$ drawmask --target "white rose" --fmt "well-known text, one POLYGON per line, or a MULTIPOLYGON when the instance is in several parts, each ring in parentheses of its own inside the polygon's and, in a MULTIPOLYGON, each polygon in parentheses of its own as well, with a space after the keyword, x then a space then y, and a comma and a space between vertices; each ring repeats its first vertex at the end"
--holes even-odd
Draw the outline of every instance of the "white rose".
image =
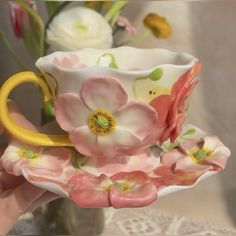
POLYGON ((112 30, 110 26, 101 14, 91 9, 83 7, 76 7, 74 8, 68 9, 58 14, 51 22, 47 31, 47 41, 55 50, 70 51, 75 50, 83 48, 100 48, 102 49, 111 48, 113 43, 112 30))

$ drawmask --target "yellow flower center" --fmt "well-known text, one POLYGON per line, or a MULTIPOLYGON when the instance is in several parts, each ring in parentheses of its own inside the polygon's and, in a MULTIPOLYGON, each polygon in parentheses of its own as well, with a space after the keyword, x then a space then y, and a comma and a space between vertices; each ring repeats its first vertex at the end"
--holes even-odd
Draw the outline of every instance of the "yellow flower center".
POLYGON ((25 149, 23 148, 19 150, 18 153, 19 157, 24 158, 31 159, 35 159, 39 157, 39 153, 33 151, 29 149, 25 149))
POLYGON ((74 25, 75 25, 75 28, 80 31, 85 31, 89 28, 88 27, 87 25, 82 23, 78 20, 77 20, 74 25))
POLYGON ((126 182, 116 182, 115 185, 118 189, 122 191, 126 191, 134 187, 134 184, 133 184, 126 182))
POLYGON ((212 151, 208 149, 204 148, 196 148, 192 149, 189 153, 189 155, 195 162, 199 162, 205 159, 210 157, 212 153, 212 151))
POLYGON ((88 118, 87 122, 88 126, 93 133, 99 136, 105 136, 110 134, 115 130, 116 126, 116 121, 114 116, 109 112, 103 109, 97 109, 91 113, 88 117, 88 118))

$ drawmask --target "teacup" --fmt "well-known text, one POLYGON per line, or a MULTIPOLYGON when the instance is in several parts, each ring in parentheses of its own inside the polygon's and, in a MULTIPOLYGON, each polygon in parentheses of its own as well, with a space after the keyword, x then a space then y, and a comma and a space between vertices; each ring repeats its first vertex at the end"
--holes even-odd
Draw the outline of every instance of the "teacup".
POLYGON ((8 79, 2 87, 0 97, 1 122, 14 137, 28 144, 42 146, 75 146, 79 152, 89 156, 115 156, 120 153, 133 154, 143 148, 168 139, 172 141, 177 137, 185 117, 186 99, 198 81, 194 78, 200 70, 199 60, 188 54, 172 52, 164 49, 140 49, 128 47, 121 47, 107 50, 91 49, 85 49, 74 52, 56 52, 37 60, 36 65, 40 72, 40 76, 32 72, 22 72, 14 75, 8 79), (8 95, 16 86, 27 82, 35 83, 42 89, 45 103, 54 102, 56 119, 60 127, 70 134, 68 135, 50 135, 33 132, 18 125, 11 119, 7 106, 8 95), (111 146, 110 139, 114 141, 111 146), (101 142, 97 147, 96 142, 101 142))

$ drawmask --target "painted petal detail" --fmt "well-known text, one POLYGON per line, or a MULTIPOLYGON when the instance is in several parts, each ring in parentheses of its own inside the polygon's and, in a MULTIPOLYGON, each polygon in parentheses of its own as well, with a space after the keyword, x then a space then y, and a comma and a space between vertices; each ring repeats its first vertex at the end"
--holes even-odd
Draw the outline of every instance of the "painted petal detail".
POLYGON ((212 169, 212 166, 210 165, 199 164, 195 162, 189 157, 183 157, 176 163, 175 168, 176 171, 190 172, 199 171, 204 171, 204 172, 212 169))
POLYGON ((67 182, 73 186, 72 191, 71 190, 70 195, 73 201, 81 207, 92 207, 90 208, 99 207, 108 207, 109 205, 109 197, 108 199, 109 191, 109 186, 111 183, 108 178, 104 175, 97 177, 85 174, 79 174, 74 176, 67 182))
POLYGON ((185 155, 176 149, 174 149, 171 151, 163 154, 161 158, 162 162, 163 165, 169 167, 173 167, 171 166, 175 165, 176 162, 184 156, 185 155))
POLYGON ((129 129, 142 140, 143 140, 150 134, 150 130, 154 130, 157 123, 157 114, 154 109, 150 106, 147 106, 146 104, 138 102, 130 102, 115 113, 117 120, 118 125, 127 129, 128 130, 129 129))
POLYGON ((69 136, 76 149, 81 153, 87 156, 94 156, 92 155, 100 156, 101 154, 101 152, 98 146, 97 145, 97 136, 91 132, 89 128, 86 126, 82 126, 72 131, 69 136))
POLYGON ((115 131, 111 134, 108 136, 98 136, 97 138, 97 142, 103 155, 107 157, 113 157, 118 154, 129 154, 130 152, 135 153, 135 149, 138 149, 140 144, 141 144, 141 140, 133 133, 130 130, 121 128, 122 127, 117 127, 115 131))
POLYGON ((88 116, 91 111, 85 106, 77 94, 73 93, 69 93, 65 94, 62 94, 58 96, 55 102, 55 107, 56 112, 55 113, 56 119, 61 128, 69 132, 75 129, 80 126, 86 125, 88 116))
POLYGON ((125 104, 127 103, 128 97, 128 96, 118 79, 112 78, 104 78, 100 77, 102 78, 93 78, 88 80, 84 82, 81 91, 81 97, 86 105, 90 108, 90 109, 95 110, 98 108, 102 108, 107 110, 111 112, 113 112, 117 110, 125 104))

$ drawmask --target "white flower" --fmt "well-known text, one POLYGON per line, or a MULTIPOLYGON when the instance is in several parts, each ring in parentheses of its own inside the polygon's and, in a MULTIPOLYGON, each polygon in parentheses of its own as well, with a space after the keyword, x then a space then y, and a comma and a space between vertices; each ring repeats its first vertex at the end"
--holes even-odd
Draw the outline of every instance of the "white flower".
POLYGON ((49 25, 49 29, 47 31, 47 41, 53 48, 57 50, 70 51, 79 49, 84 48, 100 48, 102 49, 111 48, 113 43, 112 30, 110 26, 103 17, 103 16, 91 9, 83 7, 77 7, 68 9, 58 14, 49 25))

